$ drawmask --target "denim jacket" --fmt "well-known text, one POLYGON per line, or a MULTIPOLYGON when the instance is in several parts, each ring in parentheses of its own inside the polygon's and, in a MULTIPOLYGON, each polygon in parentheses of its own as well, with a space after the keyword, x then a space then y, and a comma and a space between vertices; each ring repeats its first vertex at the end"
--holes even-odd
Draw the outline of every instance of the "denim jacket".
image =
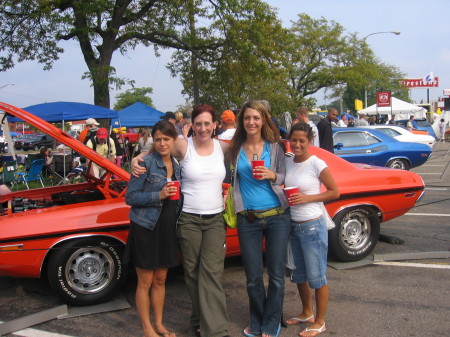
MULTIPOLYGON (((137 177, 132 176, 128 185, 125 200, 128 205, 132 206, 129 214, 130 220, 149 229, 153 229, 159 218, 162 208, 163 200, 160 199, 160 192, 167 182, 167 170, 160 155, 156 151, 143 157, 144 161, 140 165, 147 169, 146 173, 137 177)), ((173 167, 176 180, 180 181, 181 173, 180 166, 176 159, 172 157, 173 167)), ((177 205, 177 215, 181 209, 181 198, 177 205)))

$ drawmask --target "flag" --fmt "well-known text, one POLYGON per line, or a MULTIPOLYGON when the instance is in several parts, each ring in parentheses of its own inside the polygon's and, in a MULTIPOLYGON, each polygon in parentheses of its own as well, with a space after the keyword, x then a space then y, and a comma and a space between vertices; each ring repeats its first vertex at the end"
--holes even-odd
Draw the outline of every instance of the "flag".
POLYGON ((434 77, 434 73, 432 72, 430 72, 430 73, 426 75, 423 79, 423 82, 426 83, 433 83, 435 79, 434 77))

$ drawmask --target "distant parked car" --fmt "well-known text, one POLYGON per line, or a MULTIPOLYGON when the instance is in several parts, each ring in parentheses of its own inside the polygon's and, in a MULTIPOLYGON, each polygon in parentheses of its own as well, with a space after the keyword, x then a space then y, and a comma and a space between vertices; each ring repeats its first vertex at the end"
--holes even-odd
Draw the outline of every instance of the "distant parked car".
POLYGON ((433 136, 429 135, 421 134, 415 134, 399 126, 391 125, 375 125, 373 126, 367 126, 367 128, 375 129, 380 131, 402 142, 408 142, 419 143, 427 145, 432 149, 433 145, 435 144, 436 140, 433 136))
MULTIPOLYGON (((413 125, 417 130, 429 132, 427 133, 432 136, 436 139, 437 138, 433 128, 432 127, 429 121, 425 118, 417 118, 413 119, 413 125)), ((405 119, 403 120, 397 120, 396 123, 397 125, 407 129, 407 123, 410 119, 405 119)))
POLYGON ((21 150, 22 148, 23 143, 29 140, 30 139, 34 138, 34 134, 26 134, 19 136, 14 139, 14 148, 17 150, 21 150))
POLYGON ((383 166, 406 170, 419 166, 426 162, 432 151, 428 145, 405 142, 400 142, 393 138, 378 130, 363 128, 333 128, 334 153, 340 157, 352 163, 360 163, 378 166, 383 166))
POLYGON ((45 134, 29 134, 15 141, 14 145, 15 149, 31 150, 31 149, 36 151, 38 150, 43 146, 47 147, 48 148, 52 148, 54 144, 55 140, 51 137, 45 134))

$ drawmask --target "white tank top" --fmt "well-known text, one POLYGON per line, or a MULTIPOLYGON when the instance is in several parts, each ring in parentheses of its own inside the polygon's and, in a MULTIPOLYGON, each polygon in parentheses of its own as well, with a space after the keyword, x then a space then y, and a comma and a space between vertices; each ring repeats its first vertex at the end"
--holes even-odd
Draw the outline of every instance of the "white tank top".
POLYGON ((224 202, 222 194, 222 183, 225 177, 224 155, 218 140, 214 139, 214 149, 211 155, 207 156, 201 156, 197 154, 193 143, 192 138, 188 138, 188 144, 186 154, 184 158, 181 162, 181 190, 184 196, 183 209, 184 212, 200 214, 215 214, 223 211, 223 206, 224 202))

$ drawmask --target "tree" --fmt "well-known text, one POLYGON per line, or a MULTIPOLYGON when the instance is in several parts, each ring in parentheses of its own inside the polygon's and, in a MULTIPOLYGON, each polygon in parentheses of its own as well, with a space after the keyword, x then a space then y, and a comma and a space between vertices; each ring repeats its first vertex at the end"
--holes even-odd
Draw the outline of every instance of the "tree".
MULTIPOLYGON (((0 72, 14 67, 15 61, 36 60, 44 65, 44 69, 49 70, 64 50, 60 46, 61 41, 74 40, 78 42, 89 72, 84 78, 92 79, 95 104, 108 107, 110 103, 109 84, 115 84, 120 87, 125 80, 114 77, 115 70, 111 65, 112 55, 117 52, 123 54, 141 44, 148 46, 153 44, 156 53, 159 47, 190 51, 200 60, 207 60, 214 57, 221 48, 223 37, 214 27, 199 27, 194 40, 187 28, 189 24, 189 2, 182 0, 96 0, 87 1, 67 0, 30 0, 26 1, 4 0, 0 3, 0 72)), ((194 5, 197 18, 205 21, 208 25, 221 16, 228 15, 239 10, 242 6, 234 0, 224 0, 217 2, 210 0, 192 0, 194 5)))
POLYGON ((114 106, 114 110, 118 111, 123 109, 137 102, 140 102, 149 106, 153 108, 153 103, 152 98, 148 97, 147 94, 151 94, 153 91, 153 89, 149 87, 144 87, 142 88, 134 88, 127 90, 124 92, 116 95, 115 97, 117 100, 114 106))
POLYGON ((174 76, 180 76, 183 86, 183 93, 192 98, 198 97, 199 102, 213 105, 218 111, 237 108, 248 99, 265 99, 271 102, 273 114, 277 115, 281 112, 295 108, 291 106, 289 87, 287 83, 286 70, 282 67, 279 56, 284 48, 283 44, 286 31, 282 26, 273 9, 265 3, 258 1, 247 1, 237 14, 222 17, 213 23, 224 36, 223 47, 215 60, 208 62, 197 60, 193 65, 191 53, 184 51, 177 51, 174 55, 169 68, 174 76), (196 92, 198 86, 198 95, 196 92))
POLYGON ((401 97, 407 97, 409 92, 399 87, 398 80, 404 77, 398 68, 383 63, 375 57, 373 52, 366 43, 364 39, 359 38, 356 33, 344 34, 344 29, 340 24, 333 21, 328 21, 324 18, 314 19, 305 14, 300 14, 298 21, 294 22, 289 32, 289 42, 285 42, 287 47, 284 57, 284 65, 289 73, 289 79, 293 94, 292 99, 300 104, 309 96, 324 88, 328 92, 327 97, 331 99, 338 99, 338 111, 345 107, 354 107, 354 98, 363 99, 365 88, 370 92, 370 102, 375 95, 375 91, 389 90, 401 97))

